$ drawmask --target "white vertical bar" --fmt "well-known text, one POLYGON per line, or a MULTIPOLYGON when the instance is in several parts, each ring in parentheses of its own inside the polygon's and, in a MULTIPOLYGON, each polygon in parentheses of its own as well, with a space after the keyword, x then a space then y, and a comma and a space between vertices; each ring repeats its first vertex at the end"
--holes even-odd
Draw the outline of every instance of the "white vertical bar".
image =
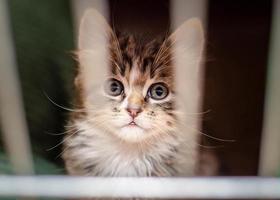
MULTIPOLYGON (((205 35, 206 23, 207 6, 208 0, 187 0, 189 1, 181 0, 172 0, 171 3, 171 28, 174 30, 180 26, 183 22, 191 18, 197 18, 201 21, 203 25, 204 33, 205 35)), ((188 112, 195 113, 200 112, 201 106, 201 102, 202 86, 203 79, 202 78, 204 66, 203 65, 203 57, 201 61, 199 66, 196 67, 199 69, 190 69, 194 71, 188 71, 181 69, 187 66, 175 66, 178 68, 175 76, 183 79, 177 80, 177 85, 179 94, 185 101, 189 96, 189 91, 186 91, 186 87, 187 81, 192 81, 191 85, 200 89, 196 91, 196 88, 193 88, 195 92, 197 92, 200 94, 193 94, 193 97, 197 96, 199 99, 193 99, 190 101, 184 103, 188 105, 188 112), (183 72, 186 75, 181 76, 183 72), (193 73, 198 71, 200 73, 193 73)), ((199 120, 198 118, 191 123, 195 125, 193 129, 200 130, 199 120)))
POLYGON ((193 17, 198 18, 201 20, 205 28, 206 26, 206 20, 208 0, 172 0, 171 3, 171 12, 172 26, 173 28, 176 27, 181 24, 186 20, 193 17))
POLYGON ((0 82, 0 113, 3 136, 4 141, 9 157, 14 169, 15 173, 22 174, 29 174, 33 173, 32 160, 30 145, 28 134, 27 125, 25 119, 25 115, 22 102, 22 97, 16 67, 15 57, 9 24, 9 22, 6 1, 0 1, 0 82))
MULTIPOLYGON (((196 57, 192 57, 192 49, 189 49, 191 55, 183 58, 181 54, 178 50, 177 46, 175 42, 175 59, 176 73, 175 75, 176 79, 176 88, 177 94, 181 102, 177 102, 180 110, 184 110, 184 115, 181 120, 184 125, 181 128, 183 133, 186 133, 188 142, 189 140, 190 142, 188 151, 190 151, 192 155, 192 158, 197 158, 196 154, 197 152, 197 146, 198 134, 201 128, 200 117, 196 114, 201 112, 202 97, 203 89, 202 87, 204 70, 203 61, 203 54, 200 62, 195 61, 196 57), (188 116, 188 114, 192 114, 192 117, 188 116)), ((177 29, 182 23, 191 18, 198 18, 202 22, 204 31, 205 32, 207 4, 207 0, 172 0, 171 3, 171 27, 173 31, 177 29)), ((196 169, 195 168, 195 164, 198 160, 193 159, 193 163, 191 166, 192 170, 196 169)))
POLYGON ((72 8, 75 25, 76 33, 77 49, 76 54, 78 58, 79 66, 80 71, 79 76, 84 78, 79 79, 82 86, 84 90, 84 98, 90 101, 85 100, 85 102, 93 102, 94 100, 94 105, 85 104, 88 109, 92 109, 96 106, 103 105, 105 101, 104 100, 104 95, 102 95, 101 89, 103 84, 107 78, 108 70, 109 69, 108 64, 109 63, 108 56, 109 52, 108 45, 110 38, 109 22, 108 18, 109 14, 108 10, 107 1, 99 0, 85 0, 81 1, 77 0, 72 0, 72 8))
POLYGON ((279 77, 280 73, 280 58, 279 54, 280 50, 280 0, 275 0, 273 5, 273 12, 272 25, 270 45, 269 56, 268 68, 267 81, 266 92, 265 107, 263 128, 261 148, 260 156, 259 171, 259 175, 271 176, 275 176, 280 170, 280 105, 279 107, 280 99, 280 81, 279 77))

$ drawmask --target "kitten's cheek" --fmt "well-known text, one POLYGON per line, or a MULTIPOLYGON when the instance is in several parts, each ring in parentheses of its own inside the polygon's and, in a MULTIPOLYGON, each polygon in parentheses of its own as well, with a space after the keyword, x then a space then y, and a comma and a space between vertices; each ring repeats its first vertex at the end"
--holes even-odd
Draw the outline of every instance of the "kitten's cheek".
POLYGON ((153 124, 151 120, 146 118, 136 118, 135 120, 136 124, 137 124, 141 127, 147 130, 152 128, 153 127, 152 124, 153 124))
POLYGON ((120 117, 116 119, 111 122, 112 123, 107 125, 111 126, 114 126, 114 128, 121 128, 130 123, 131 120, 127 117, 120 117))

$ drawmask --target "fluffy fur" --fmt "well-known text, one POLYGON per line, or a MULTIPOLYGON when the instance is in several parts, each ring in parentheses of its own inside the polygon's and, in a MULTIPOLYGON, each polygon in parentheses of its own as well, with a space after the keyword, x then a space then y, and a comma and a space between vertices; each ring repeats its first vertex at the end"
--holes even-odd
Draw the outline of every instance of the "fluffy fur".
MULTIPOLYGON (((73 110, 67 129, 68 133, 65 138, 63 156, 68 172, 73 175, 108 176, 172 176, 193 175, 195 171, 195 166, 197 158, 196 132, 181 132, 181 117, 176 100, 175 74, 173 58, 173 50, 176 43, 187 42, 179 40, 180 37, 187 37, 189 48, 181 54, 188 54, 187 57, 193 56, 192 61, 192 67, 196 68, 200 59, 203 43, 203 35, 200 23, 197 19, 192 19, 186 22, 169 37, 165 39, 157 39, 150 41, 146 41, 138 37, 114 32, 102 17, 95 10, 90 10, 84 15, 79 32, 79 48, 77 55, 79 66, 78 74, 75 81, 77 93, 76 109, 73 110), (112 78, 119 81, 123 86, 123 94, 116 96, 108 95, 104 90, 104 85, 107 80, 112 78), (156 83, 162 83, 167 86, 168 94, 164 99, 156 100, 148 96, 151 85, 156 83), (93 75, 100 69, 104 69, 104 66, 109 66, 107 70, 100 74, 100 81, 93 80, 93 75), (137 110, 137 116, 133 118, 129 110, 137 110), (135 125, 128 125, 133 121, 135 125)), ((183 50, 188 48, 183 45, 183 50)))

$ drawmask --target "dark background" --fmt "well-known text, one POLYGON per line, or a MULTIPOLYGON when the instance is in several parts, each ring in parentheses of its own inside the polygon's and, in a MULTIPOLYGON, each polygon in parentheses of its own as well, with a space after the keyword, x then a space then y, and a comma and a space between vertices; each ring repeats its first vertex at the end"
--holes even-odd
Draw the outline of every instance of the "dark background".
MULTIPOLYGON (((257 175, 263 112, 265 84, 270 26, 272 5, 272 1, 255 1, 254 3, 247 1, 231 1, 213 0, 208 3, 207 31, 206 55, 205 62, 206 66, 204 88, 203 110, 208 111, 203 118, 203 132, 212 136, 224 139, 235 140, 235 142, 223 142, 211 139, 203 136, 201 144, 214 147, 210 149, 201 147, 202 152, 208 151, 216 154, 221 164, 220 175, 257 175)), ((170 24, 169 15, 169 1, 163 0, 145 1, 117 0, 110 0, 111 22, 117 28, 123 30, 151 35, 165 34, 168 29, 170 24)))
POLYGON ((266 76, 268 48, 271 14, 271 1, 254 1, 254 3, 247 1, 214 1, 210 1, 208 15, 208 34, 207 57, 213 60, 206 64, 205 82, 204 89, 204 110, 212 110, 205 117, 203 125, 204 132, 220 138, 232 139, 237 140, 233 143, 223 143, 224 147, 216 149, 219 159, 223 162, 225 174, 236 175, 257 175, 263 115, 264 96, 266 76))
MULTIPOLYGON (((203 111, 211 110, 203 116, 203 132, 213 136, 225 139, 234 139, 236 142, 221 142, 205 137, 200 140, 202 144, 214 146, 216 148, 208 149, 204 148, 200 150, 215 153, 222 164, 220 175, 257 175, 260 141, 262 126, 263 109, 268 46, 272 5, 271 1, 267 0, 250 2, 239 0, 233 1, 211 0, 208 5, 206 57, 206 66, 204 88, 203 111)), ((44 93, 48 94, 58 104, 71 107, 72 86, 75 67, 70 51, 74 49, 73 30, 70 5, 70 1, 62 0, 58 1, 32 0, 9 0, 9 6, 18 64, 24 99, 26 113, 31 136, 33 152, 39 157, 56 165, 59 170, 63 169, 62 161, 58 156, 61 151, 61 145, 48 152, 47 149, 54 146, 60 142, 62 136, 52 136, 45 132, 58 133, 63 132, 63 127, 67 118, 67 113, 49 102, 44 93)), ((139 1, 131 0, 110 0, 109 5, 111 17, 111 22, 117 29, 140 33, 150 37, 165 33, 169 28, 169 10, 170 2, 166 0, 143 0, 139 1)))

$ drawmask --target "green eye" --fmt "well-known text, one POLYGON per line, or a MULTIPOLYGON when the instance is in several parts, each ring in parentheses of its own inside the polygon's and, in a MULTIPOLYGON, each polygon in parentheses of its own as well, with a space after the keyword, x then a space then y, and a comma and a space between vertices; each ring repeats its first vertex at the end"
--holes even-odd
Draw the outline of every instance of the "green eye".
POLYGON ((168 89, 166 85, 167 84, 161 83, 156 83, 151 86, 150 87, 148 93, 148 94, 152 99, 157 100, 161 100, 167 97, 169 93, 168 89))
POLYGON ((122 94, 123 90, 123 84, 119 81, 115 79, 111 79, 107 80, 107 81, 105 85, 105 92, 109 95, 114 96, 118 96, 122 94))

